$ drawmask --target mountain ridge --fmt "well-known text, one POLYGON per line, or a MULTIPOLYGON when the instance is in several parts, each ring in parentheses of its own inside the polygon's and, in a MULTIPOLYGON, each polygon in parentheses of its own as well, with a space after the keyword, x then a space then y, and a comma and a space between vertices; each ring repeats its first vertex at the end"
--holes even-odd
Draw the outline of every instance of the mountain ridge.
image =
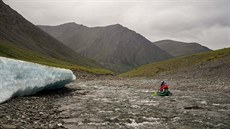
POLYGON ((138 66, 145 64, 172 58, 172 56, 152 43, 147 39, 143 36, 130 29, 119 24, 115 24, 107 26, 91 27, 79 27, 79 25, 75 23, 76 24, 62 24, 58 26, 37 26, 39 27, 71 48, 82 55, 90 58, 97 61, 103 66, 109 69, 113 70, 117 72, 121 72, 126 71, 138 66), (78 28, 74 30, 71 28, 78 28))
POLYGON ((167 52, 175 57, 184 56, 197 53, 204 52, 212 50, 206 47, 201 45, 201 44, 193 42, 190 43, 178 41, 167 39, 166 40, 162 40, 154 42, 152 43, 164 50, 167 51, 167 52))
POLYGON ((65 45, 48 34, 27 20, 21 15, 16 11, 11 8, 11 7, 7 5, 1 0, 0 5, 0 35, 0 39, 7 41, 15 45, 19 48, 27 49, 47 56, 53 58, 69 62, 75 64, 88 67, 101 68, 101 66, 94 61, 90 59, 84 57, 74 51, 65 45))
POLYGON ((186 56, 179 57, 167 60, 140 66, 140 67, 134 69, 125 73, 120 74, 120 76, 125 77, 148 77, 157 76, 162 74, 169 75, 169 76, 173 73, 179 71, 177 70, 186 69, 195 66, 200 66, 200 64, 206 63, 212 61, 219 60, 225 58, 225 57, 228 58, 230 57, 230 48, 226 48, 218 50, 204 52, 190 55, 186 56))

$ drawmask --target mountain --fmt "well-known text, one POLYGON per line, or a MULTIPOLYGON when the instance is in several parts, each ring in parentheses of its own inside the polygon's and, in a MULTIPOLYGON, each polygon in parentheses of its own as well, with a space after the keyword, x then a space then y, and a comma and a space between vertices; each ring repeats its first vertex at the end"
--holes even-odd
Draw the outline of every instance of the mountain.
POLYGON ((87 27, 83 25, 79 25, 75 23, 67 23, 62 25, 54 26, 38 26, 43 30, 51 35, 71 48, 82 55, 90 58, 98 62, 105 67, 114 71, 119 72, 123 72, 139 66, 141 65, 164 60, 171 58, 172 56, 152 43, 141 35, 119 24, 112 25, 103 27, 87 27))
MULTIPOLYGON (((104 69, 92 67, 86 67, 79 65, 54 58, 44 55, 43 55, 27 49, 20 48, 13 44, 7 41, 1 40, 0 38, 0 56, 2 57, 6 57, 25 61, 32 62, 48 66, 63 68, 70 69, 74 71, 81 71, 89 73, 96 74, 112 74, 112 72, 104 69)), ((78 72, 74 72, 77 73, 79 73, 78 72)))
MULTIPOLYGON (((194 71, 193 76, 194 75, 199 74, 201 73, 195 72, 196 71, 200 71, 195 69, 199 69, 203 68, 203 65, 210 64, 209 62, 215 61, 225 63, 220 65, 228 66, 229 69, 230 64, 225 61, 222 61, 226 59, 229 60, 230 56, 230 48, 224 48, 226 49, 222 49, 213 51, 204 52, 187 56, 179 57, 171 59, 164 61, 154 63, 141 66, 137 68, 122 74, 119 76, 128 77, 152 77, 158 75, 164 74, 169 76, 173 74, 172 73, 179 71, 177 70, 185 69, 186 71, 190 71, 190 72, 194 71), (193 70, 187 70, 188 69, 192 68, 190 67, 194 67, 193 70)), ((216 68, 214 67, 209 67, 209 72, 208 70, 204 70, 204 71, 208 71, 209 73, 214 70, 216 68)), ((224 69, 222 69, 222 70, 218 75, 222 73, 226 73, 224 69)), ((215 71, 214 73, 212 72, 212 74, 215 74, 215 71)))
POLYGON ((202 52, 210 51, 210 49, 197 43, 189 43, 176 41, 170 40, 160 40, 162 41, 153 42, 155 45, 166 51, 170 54, 175 57, 183 56, 197 53, 202 52))
MULTIPOLYGON (((90 59, 84 57, 74 51, 65 45, 48 34, 39 28, 28 21, 22 16, 0 0, 0 36, 1 44, 6 44, 6 43, 10 44, 19 49, 28 50, 32 52, 32 53, 36 53, 40 56, 45 56, 50 58, 68 62, 73 64, 76 65, 87 67, 100 68, 100 65, 98 64, 94 61, 90 59)), ((11 51, 9 48, 8 55, 11 51)), ((18 55, 14 55, 15 57, 18 55)))

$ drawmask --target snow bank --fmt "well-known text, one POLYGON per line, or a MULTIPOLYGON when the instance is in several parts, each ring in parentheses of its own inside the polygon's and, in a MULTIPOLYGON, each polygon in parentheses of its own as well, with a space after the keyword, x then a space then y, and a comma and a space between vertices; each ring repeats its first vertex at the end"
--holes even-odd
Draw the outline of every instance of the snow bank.
POLYGON ((0 58, 0 103, 1 103, 9 99, 14 96, 21 96, 34 94, 44 89, 53 89, 60 88, 64 86, 77 78, 74 75, 71 70, 64 69, 45 66, 33 63, 17 60, 1 57, 0 58))

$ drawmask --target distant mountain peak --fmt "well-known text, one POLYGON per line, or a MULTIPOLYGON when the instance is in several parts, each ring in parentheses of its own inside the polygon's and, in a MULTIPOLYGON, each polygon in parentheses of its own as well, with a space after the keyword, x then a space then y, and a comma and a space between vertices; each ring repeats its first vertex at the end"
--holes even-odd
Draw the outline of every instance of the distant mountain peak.
POLYGON ((155 41, 158 43, 167 43, 165 42, 170 43, 176 43, 174 42, 179 43, 187 43, 189 42, 185 42, 171 39, 162 39, 164 40, 155 41))
POLYGON ((60 24, 61 25, 79 25, 74 22, 66 22, 68 23, 60 24))
POLYGON ((73 27, 72 28, 63 26, 61 27, 50 27, 49 29, 46 27, 40 27, 45 31, 64 43, 77 52, 78 52, 84 56, 88 57, 97 61, 103 66, 116 72, 123 72, 133 68, 141 65, 163 60, 171 58, 172 56, 158 47, 153 44, 143 36, 130 29, 119 24, 115 24, 107 26, 89 27, 84 29, 80 29, 73 27))
POLYGON ((56 26, 77 26, 88 27, 81 24, 78 24, 74 22, 69 22, 67 23, 66 23, 58 25, 56 26))
POLYGON ((117 23, 118 24, 114 24, 106 26, 104 27, 111 28, 118 28, 116 29, 121 28, 127 28, 123 26, 122 25, 117 23))
MULTIPOLYGON (((163 39, 165 40, 160 40, 161 42, 166 41, 173 41, 174 43, 175 40, 167 39, 163 39)), ((177 42, 178 41, 176 41, 176 42, 177 42)))
POLYGON ((197 53, 202 52, 209 51, 210 49, 195 42, 190 43, 178 41, 170 40, 171 39, 168 39, 159 41, 155 42, 152 42, 156 45, 162 49, 166 51, 170 54, 176 57, 181 56, 183 56, 197 53))
POLYGON ((109 25, 112 26, 119 27, 123 27, 121 24, 117 23, 118 24, 109 25))

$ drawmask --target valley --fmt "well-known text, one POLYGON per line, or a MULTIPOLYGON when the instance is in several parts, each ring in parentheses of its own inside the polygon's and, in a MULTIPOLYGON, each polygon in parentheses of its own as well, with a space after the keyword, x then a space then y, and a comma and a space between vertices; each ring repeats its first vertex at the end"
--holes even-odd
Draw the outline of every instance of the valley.
POLYGON ((113 13, 121 10, 113 9, 113 1, 107 2, 101 1, 96 4, 92 1, 86 1, 82 2, 73 0, 68 2, 63 1, 14 1, 0 0, 0 92, 0 129, 133 129, 230 129, 230 53, 229 38, 227 34, 229 28, 226 17, 229 15, 221 10, 228 5, 228 2, 222 2, 220 7, 218 2, 174 2, 173 6, 165 3, 155 6, 158 2, 150 2, 136 1, 130 5, 126 2, 115 2, 119 8, 124 8, 120 14, 113 13), (160 87, 161 81, 166 81, 173 96, 159 96, 155 93, 160 87), (205 5, 205 11, 200 14, 198 9, 203 10, 205 5), (97 18, 92 18, 95 10, 97 18), (146 10, 155 8, 155 12, 146 10), (110 7, 103 11, 102 7, 110 7), (211 12, 216 9, 222 9, 215 12, 211 12), (156 15, 147 15, 151 12, 156 15), (207 15, 208 10, 212 15, 207 15), (109 18, 104 17, 109 14, 109 18), (192 14, 183 14, 188 12, 192 14))
POLYGON ((72 23, 67 23, 55 26, 37 26, 41 29, 57 39, 67 46, 71 48, 76 52, 80 53, 81 55, 89 58, 94 60, 104 67, 116 73, 121 73, 132 69, 141 65, 164 60, 174 57, 155 45, 150 41, 143 36, 136 32, 130 29, 119 24, 115 24, 106 26, 93 27, 89 27, 71 22, 72 23))
POLYGON ((196 128, 205 129, 226 129, 230 127, 229 121, 230 117, 229 111, 230 107, 230 83, 229 79, 230 75, 230 67, 229 56, 222 59, 212 61, 186 69, 182 69, 173 74, 164 74, 152 77, 127 78, 123 78, 112 76, 99 76, 83 74, 78 73, 76 81, 71 83, 65 88, 53 91, 44 91, 35 95, 26 97, 18 97, 0 105, 0 128, 7 126, 22 128, 42 128, 95 129, 112 129, 117 128, 126 129, 155 129, 159 128, 164 129, 192 129, 196 128), (168 82, 171 91, 174 95, 165 97, 157 96, 152 96, 153 92, 158 90, 162 80, 168 82))

